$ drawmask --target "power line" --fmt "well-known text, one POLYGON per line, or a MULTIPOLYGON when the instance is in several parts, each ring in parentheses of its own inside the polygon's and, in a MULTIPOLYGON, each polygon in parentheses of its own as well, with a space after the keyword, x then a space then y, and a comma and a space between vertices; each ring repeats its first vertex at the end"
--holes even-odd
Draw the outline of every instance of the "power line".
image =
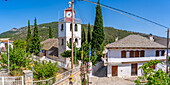
MULTIPOLYGON (((141 22, 145 24, 150 25, 150 26, 158 28, 158 27, 155 26, 145 22, 139 20, 132 17, 128 16, 129 15, 139 18, 149 22, 155 24, 164 28, 169 28, 163 25, 148 19, 142 17, 128 12, 115 8, 102 4, 98 4, 98 3, 86 0, 78 0, 80 1, 84 1, 98 5, 99 5, 103 7, 111 10, 123 15, 135 20, 139 22, 141 22), (126 15, 127 13, 128 15, 126 15), (125 13, 125 14, 124 15, 124 13, 125 13)), ((160 29, 160 28, 159 27, 159 29, 160 29)))

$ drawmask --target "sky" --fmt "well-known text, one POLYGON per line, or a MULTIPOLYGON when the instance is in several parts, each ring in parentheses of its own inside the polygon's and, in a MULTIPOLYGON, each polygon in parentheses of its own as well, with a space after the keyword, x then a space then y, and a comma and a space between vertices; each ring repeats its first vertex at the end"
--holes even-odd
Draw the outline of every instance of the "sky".
MULTIPOLYGON (((31 25, 33 25, 35 16, 37 19, 37 23, 40 24, 53 22, 57 22, 58 20, 59 19, 64 17, 64 9, 68 8, 69 7, 68 2, 72 0, 10 0, 4 1, 6 0, 0 0, 0 33, 7 31, 13 28, 17 28, 25 26, 27 26, 28 20, 32 21, 31 22, 31 25)), ((100 3, 129 12, 146 18, 159 23, 168 27, 170 27, 170 0, 100 0, 100 3)), ((163 37, 166 37, 166 29, 153 24, 151 24, 155 26, 157 27, 150 26, 140 22, 134 20, 126 16, 120 14, 108 9, 102 7, 102 11, 103 19, 104 26, 111 27, 115 27, 113 28, 119 29, 136 32, 144 33, 148 34, 153 33, 151 34, 159 36, 163 37)), ((81 19, 83 24, 85 24, 89 23, 93 26, 95 19, 95 14, 96 8, 95 10, 96 5, 87 2, 81 1, 76 0, 75 4, 76 18, 77 18, 81 19)), ((150 24, 149 22, 136 18, 137 19, 150 24)), ((89 0, 92 1, 96 2, 99 0, 89 0)))

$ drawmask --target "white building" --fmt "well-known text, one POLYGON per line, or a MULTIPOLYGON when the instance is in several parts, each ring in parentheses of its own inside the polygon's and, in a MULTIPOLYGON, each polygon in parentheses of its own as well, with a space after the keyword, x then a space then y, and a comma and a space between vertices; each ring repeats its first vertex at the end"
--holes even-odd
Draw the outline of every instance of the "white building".
MULTIPOLYGON (((61 55, 60 54, 67 50, 70 50, 68 46, 67 47, 67 42, 70 43, 72 38, 72 22, 71 24, 72 18, 72 13, 71 2, 69 2, 69 8, 65 9, 64 12, 64 18, 59 19, 58 28, 58 57, 62 59, 61 55)), ((78 48, 81 47, 81 20, 79 19, 75 19, 75 23, 73 24, 74 26, 73 30, 74 36, 73 34, 74 38, 73 41, 76 42, 76 45, 78 48)), ((74 13, 75 15, 75 12, 74 13)))
POLYGON ((152 36, 150 36, 150 39, 148 39, 139 35, 130 35, 120 40, 116 41, 113 43, 107 45, 106 48, 108 49, 107 66, 107 75, 108 77, 115 76, 141 76, 142 74, 142 69, 137 69, 145 63, 151 60, 155 60, 156 59, 164 63, 164 65, 160 64, 152 67, 156 70, 161 69, 162 69, 164 72, 166 67, 165 62, 166 58, 165 54, 166 50, 166 46, 164 46, 155 42, 154 41, 152 36))
POLYGON ((8 50, 6 48, 8 47, 8 43, 9 41, 9 45, 12 49, 13 47, 13 41, 10 40, 8 41, 9 38, 0 38, 0 55, 2 52, 6 52, 8 50))

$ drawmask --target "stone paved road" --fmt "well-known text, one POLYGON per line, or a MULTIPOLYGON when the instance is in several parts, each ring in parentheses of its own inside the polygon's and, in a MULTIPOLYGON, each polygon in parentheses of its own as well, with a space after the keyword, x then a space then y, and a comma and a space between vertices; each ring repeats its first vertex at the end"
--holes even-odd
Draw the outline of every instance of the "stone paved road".
POLYGON ((94 76, 90 78, 90 82, 91 82, 93 83, 89 85, 135 85, 134 80, 138 77, 96 77, 94 76))

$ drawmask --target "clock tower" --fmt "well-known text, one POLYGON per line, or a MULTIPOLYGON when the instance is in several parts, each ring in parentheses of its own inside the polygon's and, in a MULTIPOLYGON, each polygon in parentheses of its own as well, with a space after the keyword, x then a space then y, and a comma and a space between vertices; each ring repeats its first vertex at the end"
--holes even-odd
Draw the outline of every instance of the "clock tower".
MULTIPOLYGON (((64 18, 59 19, 58 28, 58 55, 59 59, 63 59, 64 61, 65 57, 64 59, 60 54, 67 50, 72 50, 67 46, 67 42, 70 43, 72 38, 72 25, 73 25, 74 25, 73 30, 74 35, 73 33, 74 38, 73 41, 74 42, 76 43, 76 47, 79 48, 81 47, 81 21, 82 20, 78 19, 75 18, 74 24, 73 24, 72 24, 71 20, 72 22, 72 13, 71 2, 69 2, 69 8, 65 9, 64 12, 64 18)), ((75 15, 75 12, 74 13, 75 15)))

